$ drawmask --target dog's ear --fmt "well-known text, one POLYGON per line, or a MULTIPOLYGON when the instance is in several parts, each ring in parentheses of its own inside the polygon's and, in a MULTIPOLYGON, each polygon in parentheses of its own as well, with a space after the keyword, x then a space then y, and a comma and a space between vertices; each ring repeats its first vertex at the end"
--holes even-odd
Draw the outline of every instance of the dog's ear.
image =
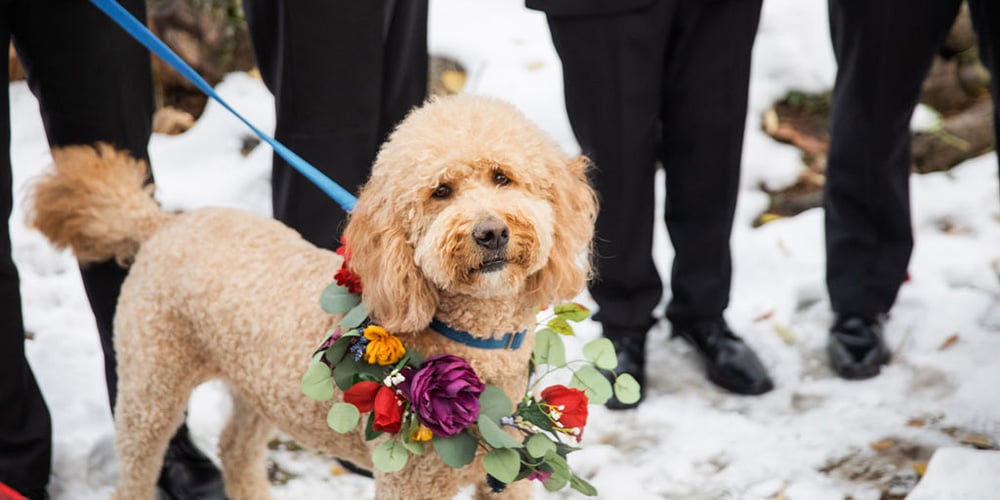
POLYGON ((569 160, 563 167, 554 169, 554 184, 550 197, 556 223, 553 247, 546 266, 530 278, 529 287, 534 305, 542 307, 570 299, 582 291, 591 275, 591 250, 598 204, 596 195, 587 179, 587 172, 591 166, 590 160, 583 155, 569 160))
POLYGON ((350 269, 360 276, 362 283, 362 298, 373 320, 391 332, 398 333, 422 330, 430 324, 438 302, 437 291, 415 265, 413 248, 407 243, 405 232, 399 226, 400 222, 392 217, 388 208, 391 202, 383 198, 377 199, 370 193, 362 192, 357 205, 351 215, 343 236, 351 251, 350 269))

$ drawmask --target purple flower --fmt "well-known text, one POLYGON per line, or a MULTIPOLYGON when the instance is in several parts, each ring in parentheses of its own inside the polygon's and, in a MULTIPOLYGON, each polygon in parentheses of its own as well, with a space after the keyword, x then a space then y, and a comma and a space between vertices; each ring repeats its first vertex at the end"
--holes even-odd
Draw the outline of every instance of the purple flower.
POLYGON ((437 436, 448 437, 459 433, 478 419, 480 407, 479 397, 486 387, 465 359, 453 355, 443 354, 427 358, 412 376, 407 376, 407 381, 398 386, 411 402, 411 407, 417 416, 419 421, 431 430, 437 436))

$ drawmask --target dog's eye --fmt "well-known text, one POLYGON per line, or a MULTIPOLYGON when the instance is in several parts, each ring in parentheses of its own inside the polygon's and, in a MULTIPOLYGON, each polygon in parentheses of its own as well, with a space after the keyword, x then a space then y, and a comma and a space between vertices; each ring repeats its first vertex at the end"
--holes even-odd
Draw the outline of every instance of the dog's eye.
POLYGON ((498 186, 505 186, 511 183, 510 179, 502 172, 498 170, 493 172, 492 177, 493 182, 498 186))
POLYGON ((451 196, 452 192, 451 187, 446 184, 441 184, 432 192, 432 197, 439 199, 445 199, 451 196))

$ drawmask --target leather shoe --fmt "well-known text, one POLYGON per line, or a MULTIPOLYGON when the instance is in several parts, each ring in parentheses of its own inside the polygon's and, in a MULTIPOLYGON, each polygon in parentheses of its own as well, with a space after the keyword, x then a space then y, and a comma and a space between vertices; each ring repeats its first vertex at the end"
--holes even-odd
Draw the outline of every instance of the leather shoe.
POLYGON ((883 339, 883 330, 884 316, 866 317, 855 315, 838 315, 830 331, 827 348, 831 366, 840 377, 851 380, 867 379, 879 374, 882 366, 889 362, 891 354, 883 339))
MULTIPOLYGON (((633 403, 623 403, 613 396, 604 404, 607 408, 613 410, 623 410, 636 408, 644 397, 645 377, 644 369, 645 365, 645 347, 646 333, 636 334, 623 334, 619 332, 613 332, 611 336, 605 335, 612 343, 615 348, 617 356, 617 365, 614 371, 615 376, 626 373, 634 377, 640 387, 640 400, 633 403)), ((606 372, 607 379, 614 384, 614 377, 610 372, 606 372)))
POLYGON ((712 320, 702 321, 687 324, 673 324, 673 336, 679 336, 688 342, 698 351, 705 363, 709 380, 720 387, 735 393, 747 395, 756 395, 765 393, 773 389, 773 383, 761 361, 751 348, 740 338, 731 331, 724 319, 720 318, 712 320))
POLYGON ((171 500, 226 500, 224 485, 221 473, 214 463, 197 448, 191 440, 186 426, 182 426, 171 440, 165 454, 160 476, 157 484, 165 497, 171 500))

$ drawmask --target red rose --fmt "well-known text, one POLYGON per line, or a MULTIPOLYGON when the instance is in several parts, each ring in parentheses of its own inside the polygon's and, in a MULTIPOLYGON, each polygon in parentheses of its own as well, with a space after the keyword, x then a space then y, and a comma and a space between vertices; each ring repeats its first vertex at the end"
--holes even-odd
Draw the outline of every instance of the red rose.
POLYGON ((562 385, 553 385, 542 391, 541 397, 546 404, 550 406, 548 412, 551 419, 565 429, 580 429, 576 435, 578 439, 582 437, 582 433, 587 421, 588 411, 588 399, 585 393, 579 389, 569 388, 562 385))
POLYGON ((360 276, 346 268, 346 260, 345 265, 335 273, 334 278, 339 285, 347 288, 350 293, 356 294, 361 293, 362 289, 360 276))
POLYGON ((382 431, 394 434, 400 431, 404 411, 402 401, 397 395, 393 389, 385 386, 381 386, 376 395, 374 401, 374 419, 372 427, 374 431, 382 431))
POLYGON ((343 400, 347 403, 353 404, 362 413, 371 411, 374 405, 377 393, 383 384, 371 381, 362 381, 355 384, 346 391, 343 396, 343 400))

